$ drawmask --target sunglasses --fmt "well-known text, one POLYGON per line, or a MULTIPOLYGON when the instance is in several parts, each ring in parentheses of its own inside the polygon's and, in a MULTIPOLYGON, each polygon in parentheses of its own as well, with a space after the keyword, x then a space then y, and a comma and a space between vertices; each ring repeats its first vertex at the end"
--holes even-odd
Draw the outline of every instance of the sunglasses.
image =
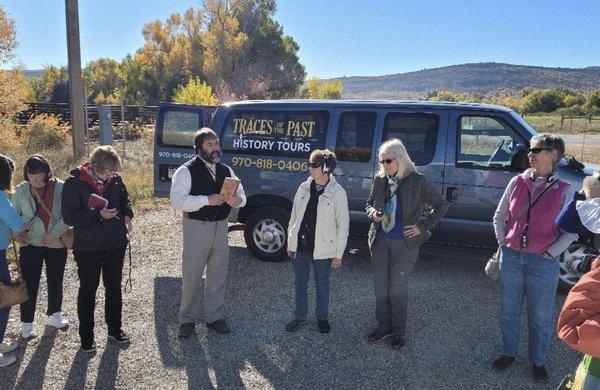
POLYGON ((388 164, 388 165, 392 163, 395 159, 396 158, 394 158, 390 159, 380 160, 380 162, 383 166, 383 164, 388 164))
POLYGON ((315 169, 320 167, 322 165, 319 163, 313 162, 309 162, 308 165, 309 167, 314 168, 315 168, 315 169))
POLYGON ((552 149, 548 148, 542 148, 536 147, 538 148, 531 148, 527 149, 528 154, 530 152, 534 154, 538 154, 542 151, 544 150, 549 151, 552 149))

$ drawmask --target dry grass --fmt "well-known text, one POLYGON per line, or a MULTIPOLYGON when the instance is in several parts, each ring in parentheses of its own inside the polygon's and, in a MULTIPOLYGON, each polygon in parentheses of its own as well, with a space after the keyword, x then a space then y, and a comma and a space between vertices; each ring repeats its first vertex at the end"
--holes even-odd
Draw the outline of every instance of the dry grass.
POLYGON ((593 146, 585 145, 582 149, 582 145, 578 145, 570 146, 567 144, 566 148, 566 152, 571 155, 575 157, 579 161, 594 164, 600 166, 600 146, 595 145, 593 146))
POLYGON ((522 117, 539 132, 542 133, 578 134, 600 134, 600 117, 597 116, 593 117, 591 122, 586 118, 567 119, 565 118, 561 126, 561 115, 542 115, 536 114, 534 115, 526 115, 522 117))

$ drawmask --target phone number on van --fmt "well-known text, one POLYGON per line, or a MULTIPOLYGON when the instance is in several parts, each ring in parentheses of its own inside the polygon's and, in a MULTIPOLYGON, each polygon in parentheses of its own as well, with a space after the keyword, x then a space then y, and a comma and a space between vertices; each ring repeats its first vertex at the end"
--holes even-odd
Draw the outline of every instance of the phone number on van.
POLYGON ((247 168, 255 167, 261 169, 275 169, 291 171, 308 171, 308 166, 307 162, 292 161, 265 159, 255 159, 244 157, 233 157, 231 161, 232 161, 232 166, 247 168))

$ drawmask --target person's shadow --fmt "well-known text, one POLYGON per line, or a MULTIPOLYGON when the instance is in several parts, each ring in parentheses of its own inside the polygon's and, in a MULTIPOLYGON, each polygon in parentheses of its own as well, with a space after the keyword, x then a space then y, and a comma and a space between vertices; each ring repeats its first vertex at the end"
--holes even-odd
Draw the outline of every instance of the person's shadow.
MULTIPOLYGON (((31 357, 27 366, 24 370, 15 386, 16 388, 33 389, 43 389, 44 377, 48 360, 58 333, 58 330, 52 327, 46 326, 35 348, 35 352, 31 357)), ((27 341, 21 341, 23 347, 22 349, 24 353, 28 343, 27 341)))
POLYGON ((117 373, 119 365, 118 357, 122 349, 123 350, 129 348, 129 343, 125 344, 117 344, 107 340, 105 348, 99 364, 95 388, 100 389, 115 389, 117 373))
POLYGON ((86 388, 86 382, 88 367, 90 360, 93 359, 96 354, 95 352, 91 353, 85 352, 78 350, 72 363, 65 386, 65 389, 82 389, 86 388))

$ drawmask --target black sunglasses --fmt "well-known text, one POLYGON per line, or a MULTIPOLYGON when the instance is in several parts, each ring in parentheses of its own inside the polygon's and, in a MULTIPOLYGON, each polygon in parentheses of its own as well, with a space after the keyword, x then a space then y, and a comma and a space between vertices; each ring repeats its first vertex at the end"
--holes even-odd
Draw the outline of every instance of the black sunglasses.
POLYGON ((315 168, 315 169, 320 167, 322 165, 319 163, 313 162, 309 162, 308 165, 309 167, 314 168, 315 168))
POLYGON ((394 158, 390 159, 380 160, 380 162, 383 166, 383 164, 388 164, 388 165, 392 163, 395 159, 396 158, 394 158))
POLYGON ((530 152, 534 154, 538 154, 542 151, 544 150, 549 151, 553 149, 547 148, 542 148, 538 147, 536 148, 531 148, 527 149, 528 154, 530 152))

